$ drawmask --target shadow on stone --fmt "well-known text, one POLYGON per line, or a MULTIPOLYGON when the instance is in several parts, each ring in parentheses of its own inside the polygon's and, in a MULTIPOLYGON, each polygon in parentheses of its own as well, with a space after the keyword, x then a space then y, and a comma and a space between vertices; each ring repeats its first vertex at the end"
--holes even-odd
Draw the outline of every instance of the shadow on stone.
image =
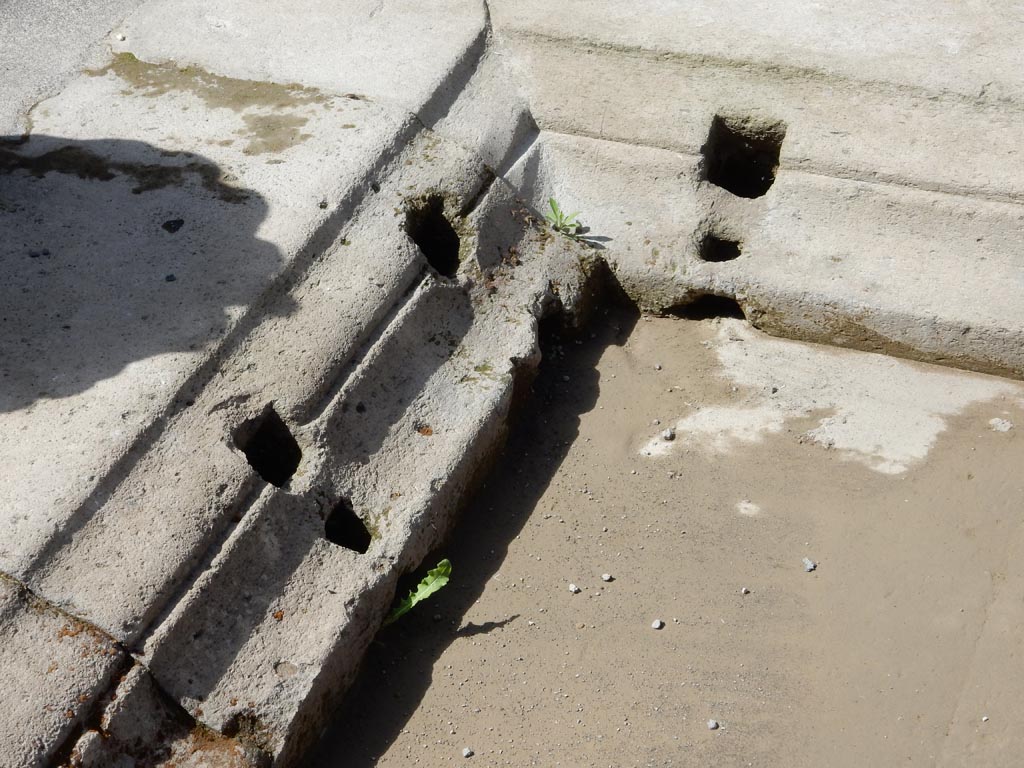
MULTIPOLYGON (((142 142, 114 140, 77 140, 36 134, 26 140, 0 137, 0 261, 0 412, 20 411, 39 401, 71 397, 119 374, 133 362, 164 355, 195 355, 221 337, 240 308, 254 303, 284 263, 277 247, 256 237, 268 204, 255 192, 232 185, 230 174, 204 157, 184 152, 170 152, 142 142)), ((167 396, 166 385, 184 361, 171 359, 152 372, 154 395, 167 396)))

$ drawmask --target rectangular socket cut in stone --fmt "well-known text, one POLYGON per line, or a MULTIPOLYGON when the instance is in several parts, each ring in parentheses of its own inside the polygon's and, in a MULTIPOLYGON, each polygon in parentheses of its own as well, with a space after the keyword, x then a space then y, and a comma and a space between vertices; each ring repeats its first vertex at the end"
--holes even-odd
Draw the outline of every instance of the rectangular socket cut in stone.
POLYGON ((343 498, 338 501, 329 512, 324 522, 324 534, 326 539, 336 545, 344 547, 361 554, 366 554, 372 540, 372 535, 361 518, 356 514, 350 502, 343 498))
POLYGON ((701 238, 698 248, 698 256, 704 262, 719 263, 733 260, 739 257, 742 251, 740 241, 723 237, 708 232, 701 238))
POLYGON ((302 451, 287 426, 271 405, 267 405, 260 415, 245 422, 236 429, 233 437, 235 444, 244 454, 251 467, 264 480, 277 487, 285 486, 297 469, 302 459, 302 451))
POLYGON ((771 122, 749 118, 732 118, 714 115, 706 142, 701 149, 705 178, 710 182, 740 197, 755 198, 765 195, 772 186, 779 163, 780 151, 787 130, 781 122, 771 122))
POLYGON ((424 199, 410 201, 407 206, 405 227, 408 235, 416 244, 432 268, 443 277, 454 277, 459 267, 460 238, 446 215, 444 198, 437 194, 431 194, 424 199))

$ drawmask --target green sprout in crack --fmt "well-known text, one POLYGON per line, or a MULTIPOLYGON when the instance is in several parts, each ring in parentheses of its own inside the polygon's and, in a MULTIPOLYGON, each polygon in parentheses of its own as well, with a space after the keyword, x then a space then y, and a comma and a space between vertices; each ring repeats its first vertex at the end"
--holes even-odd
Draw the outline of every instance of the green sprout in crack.
POLYGON ((384 626, 389 625, 408 612, 417 604, 431 596, 445 586, 449 580, 452 567, 450 562, 446 557, 435 568, 428 571, 427 576, 421 580, 415 589, 395 607, 384 622, 384 626))
POLYGON ((562 210, 556 200, 552 197, 548 199, 551 211, 552 212, 545 214, 545 218, 555 231, 571 239, 579 241, 580 237, 582 225, 577 219, 579 212, 566 215, 562 210))

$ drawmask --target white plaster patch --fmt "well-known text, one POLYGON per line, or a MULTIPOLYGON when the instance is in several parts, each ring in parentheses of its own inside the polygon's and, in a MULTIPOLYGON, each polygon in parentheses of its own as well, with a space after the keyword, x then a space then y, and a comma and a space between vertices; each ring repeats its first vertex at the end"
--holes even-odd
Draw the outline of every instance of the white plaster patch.
POLYGON ((993 418, 988 423, 993 431, 1002 432, 1007 432, 1013 428, 1013 423, 1008 420, 1000 418, 993 418))
POLYGON ((890 357, 778 339, 760 333, 741 320, 722 319, 712 346, 722 366, 720 374, 741 388, 740 403, 703 407, 676 422, 677 439, 669 443, 656 436, 640 449, 643 454, 654 456, 665 455, 680 443, 724 454, 740 444, 757 442, 784 429, 787 420, 828 412, 805 436, 813 442, 882 473, 897 474, 926 457, 949 418, 963 411, 969 405, 1005 394, 1019 397, 1024 389, 1018 383, 957 371, 923 367, 890 357))
POLYGON ((759 515, 761 511, 759 505, 749 500, 744 499, 739 501, 736 506, 737 511, 742 515, 752 517, 759 515))
MULTIPOLYGON (((702 409, 677 422, 676 430, 697 438, 700 444, 712 446, 717 452, 726 453, 737 443, 760 443, 767 434, 779 432, 784 428, 785 416, 769 407, 756 406, 747 408, 739 407, 730 409, 712 408, 702 409)), ((675 441, 666 441, 659 434, 645 445, 642 451, 646 456, 661 456, 670 452, 675 441)))

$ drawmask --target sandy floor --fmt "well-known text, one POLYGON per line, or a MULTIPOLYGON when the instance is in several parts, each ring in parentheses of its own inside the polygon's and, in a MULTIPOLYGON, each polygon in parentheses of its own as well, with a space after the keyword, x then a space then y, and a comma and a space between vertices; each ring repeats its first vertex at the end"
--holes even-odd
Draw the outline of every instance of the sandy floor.
POLYGON ((499 467, 443 551, 454 563, 452 585, 379 636, 345 707, 308 764, 317 768, 462 764, 504 766, 771 766, 1020 765, 1024 759, 1024 641, 1024 390, 1017 384, 874 356, 769 339, 734 320, 645 319, 614 312, 595 323, 593 339, 549 349, 531 410, 523 416, 499 467), (678 432, 671 442, 658 436, 669 426, 678 432), (817 561, 817 571, 805 572, 804 557, 817 561))

